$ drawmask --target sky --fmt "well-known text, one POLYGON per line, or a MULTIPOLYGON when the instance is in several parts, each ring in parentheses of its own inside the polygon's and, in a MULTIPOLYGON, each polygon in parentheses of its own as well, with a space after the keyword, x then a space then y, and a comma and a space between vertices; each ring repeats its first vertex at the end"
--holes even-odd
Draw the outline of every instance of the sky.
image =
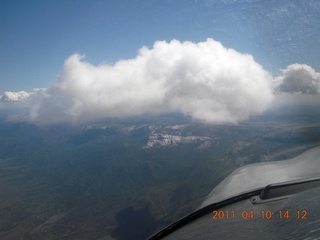
POLYGON ((178 111, 195 119, 206 122, 237 122, 247 118, 252 114, 263 112, 272 101, 275 92, 318 95, 320 91, 319 63, 320 53, 320 2, 316 0, 127 0, 120 1, 102 0, 71 0, 67 1, 57 0, 1 0, 0 5, 0 89, 2 109, 7 102, 22 102, 27 100, 30 111, 30 119, 35 122, 46 123, 93 121, 107 117, 115 117, 148 113, 160 113, 178 111))

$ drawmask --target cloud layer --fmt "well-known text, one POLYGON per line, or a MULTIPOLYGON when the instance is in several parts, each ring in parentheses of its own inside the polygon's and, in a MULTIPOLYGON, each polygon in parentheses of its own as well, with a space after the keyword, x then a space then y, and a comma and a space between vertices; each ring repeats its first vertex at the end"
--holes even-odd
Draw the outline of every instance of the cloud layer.
POLYGON ((156 114, 172 112, 180 112, 196 120, 209 123, 235 123, 247 119, 250 115, 264 112, 271 104, 302 104, 318 103, 320 94, 320 74, 311 67, 303 64, 293 64, 283 69, 278 77, 272 79, 271 75, 255 62, 251 55, 240 53, 232 49, 227 49, 220 43, 211 39, 198 43, 174 41, 169 42, 161 41, 155 42, 153 48, 142 47, 134 59, 122 60, 112 64, 104 64, 95 66, 85 61, 83 56, 75 53, 66 60, 60 76, 46 89, 36 89, 32 92, 4 92, 0 97, 0 108, 29 107, 29 119, 35 123, 42 124, 70 123, 75 124, 96 121, 107 118, 140 115, 147 113, 156 114))
POLYGON ((320 73, 316 72, 314 69, 307 65, 301 64, 293 64, 284 69, 283 68, 281 75, 275 79, 275 87, 276 91, 280 92, 289 93, 308 94, 313 95, 320 94, 320 73))
POLYGON ((136 58, 132 59, 119 61, 112 65, 107 64, 96 66, 84 61, 84 57, 77 54, 73 55, 66 60, 60 77, 46 90, 39 91, 32 97, 30 114, 32 121, 40 123, 56 123, 67 122, 78 123, 99 120, 105 118, 138 115, 146 113, 153 113, 180 112, 194 119, 210 123, 220 123, 225 122, 234 123, 247 118, 252 114, 263 112, 268 106, 272 100, 271 76, 249 55, 240 53, 232 49, 227 49, 220 43, 208 38, 205 42, 193 43, 174 40, 170 42, 160 41, 155 42, 153 48, 144 47, 140 49, 136 58))

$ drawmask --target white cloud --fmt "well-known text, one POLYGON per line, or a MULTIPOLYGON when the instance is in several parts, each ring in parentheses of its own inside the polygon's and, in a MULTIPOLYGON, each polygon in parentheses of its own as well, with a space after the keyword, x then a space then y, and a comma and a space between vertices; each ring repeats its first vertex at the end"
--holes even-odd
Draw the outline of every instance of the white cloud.
POLYGON ((225 122, 234 123, 246 119, 252 114, 263 112, 271 103, 273 96, 271 82, 271 77, 260 65, 256 63, 251 55, 240 53, 232 49, 227 49, 220 43, 211 39, 198 43, 174 41, 169 42, 161 41, 155 42, 153 48, 144 47, 140 49, 136 58, 132 59, 119 61, 112 65, 107 64, 96 66, 84 61, 84 57, 77 54, 70 56, 65 62, 62 73, 54 83, 46 90, 38 90, 31 99, 30 115, 33 122, 44 124, 67 122, 78 123, 99 120, 105 118, 138 115, 145 113, 153 113, 180 112, 197 120, 210 123, 221 123, 225 122))
POLYGON ((30 97, 30 93, 24 92, 26 91, 22 91, 16 92, 7 91, 3 93, 4 94, 0 96, 0 102, 21 102, 25 101, 30 97))
POLYGON ((280 92, 289 93, 308 94, 313 95, 320 94, 320 73, 316 72, 313 68, 307 65, 303 64, 293 64, 284 69, 283 68, 281 75, 275 79, 275 87, 276 91, 280 92))

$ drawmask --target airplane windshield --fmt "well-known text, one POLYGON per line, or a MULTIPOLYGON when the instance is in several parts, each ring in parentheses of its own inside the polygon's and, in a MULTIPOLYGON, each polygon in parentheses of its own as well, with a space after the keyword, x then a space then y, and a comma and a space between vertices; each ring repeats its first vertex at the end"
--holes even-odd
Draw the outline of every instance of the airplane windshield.
POLYGON ((315 212, 320 164, 318 154, 320 143, 320 0, 132 0, 64 0, 50 1, 28 0, 0 0, 0 240, 19 239, 128 240, 168 237, 197 238, 196 233, 203 232, 206 240, 224 236, 223 232, 232 225, 243 230, 238 236, 246 239, 245 231, 258 232, 256 236, 272 239, 299 236, 303 239, 311 239, 318 233, 315 212), (271 225, 261 219, 262 210, 266 217, 282 215, 284 221, 274 219, 271 225), (214 222, 213 213, 221 217, 229 214, 229 219, 214 222), (243 223, 241 213, 247 218, 253 217, 251 211, 258 214, 250 221, 243 223), (301 223, 296 216, 303 217, 307 210, 309 219, 301 223), (208 227, 201 232, 201 224, 208 227))

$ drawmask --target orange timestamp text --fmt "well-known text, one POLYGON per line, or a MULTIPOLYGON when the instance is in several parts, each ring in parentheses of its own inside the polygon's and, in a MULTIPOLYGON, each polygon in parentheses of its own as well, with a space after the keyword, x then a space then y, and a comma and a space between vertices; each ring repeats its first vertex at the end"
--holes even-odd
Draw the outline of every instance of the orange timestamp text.
POLYGON ((244 210, 240 211, 230 210, 215 210, 211 213, 213 213, 212 219, 216 220, 229 219, 259 219, 257 218, 269 220, 277 218, 278 219, 289 219, 293 218, 295 219, 306 220, 308 214, 307 210, 295 210, 297 211, 289 210, 283 210, 275 211, 267 210, 263 210, 259 212, 256 212, 252 210, 244 210))

